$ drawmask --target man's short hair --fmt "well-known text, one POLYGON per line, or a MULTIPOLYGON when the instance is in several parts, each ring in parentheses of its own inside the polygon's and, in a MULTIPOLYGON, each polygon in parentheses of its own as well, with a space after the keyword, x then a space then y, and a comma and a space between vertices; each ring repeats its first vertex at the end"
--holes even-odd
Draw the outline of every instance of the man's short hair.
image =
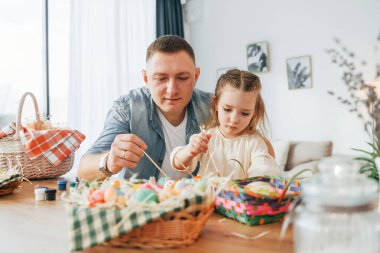
POLYGON ((193 49, 189 43, 184 39, 181 37, 174 35, 165 35, 158 38, 150 44, 147 50, 146 57, 146 63, 155 53, 159 52, 168 53, 174 53, 182 51, 185 51, 193 60, 195 64, 195 55, 193 49))

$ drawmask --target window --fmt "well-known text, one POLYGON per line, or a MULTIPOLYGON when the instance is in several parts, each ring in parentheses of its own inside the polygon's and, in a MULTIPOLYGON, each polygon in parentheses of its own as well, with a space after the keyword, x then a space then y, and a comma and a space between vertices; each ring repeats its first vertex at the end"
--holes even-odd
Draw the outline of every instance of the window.
POLYGON ((56 0, 54 1, 49 1, 49 76, 50 78, 49 82, 50 100, 49 98, 50 106, 50 113, 52 121, 56 123, 61 123, 67 127, 67 111, 69 78, 69 61, 70 49, 69 45, 70 41, 70 5, 71 1, 65 0, 56 0))
MULTIPOLYGON (((43 82, 43 41, 42 32, 43 28, 42 24, 43 20, 43 0, 19 0, 17 1, 0 1, 0 29, 1 33, 0 62, 0 128, 14 120, 17 110, 18 101, 23 93, 27 91, 32 91, 40 102, 40 108, 45 100, 43 96, 44 85, 43 82)), ((33 110, 32 106, 26 106, 22 115, 31 118, 33 114, 33 110)), ((30 100, 26 104, 31 105, 30 100)))
MULTIPOLYGON (((0 29, 2 33, 2 38, 0 50, 0 129, 15 120, 19 99, 23 93, 29 91, 35 94, 38 101, 41 114, 46 115, 47 109, 46 74, 45 17, 45 0, 0 1, 0 29)), ((70 1, 57 0, 50 1, 48 6, 49 44, 48 52, 49 60, 49 98, 50 106, 49 111, 53 121, 67 123, 67 96, 69 77, 69 55, 70 1)), ((31 102, 27 99, 23 112, 23 118, 34 119, 34 110, 31 102)))

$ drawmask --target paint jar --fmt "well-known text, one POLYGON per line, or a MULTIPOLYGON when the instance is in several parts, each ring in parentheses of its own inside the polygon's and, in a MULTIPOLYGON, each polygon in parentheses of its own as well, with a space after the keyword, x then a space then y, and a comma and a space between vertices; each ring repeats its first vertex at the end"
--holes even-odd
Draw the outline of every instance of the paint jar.
POLYGON ((45 195, 46 188, 37 188, 34 190, 35 196, 35 200, 38 201, 46 200, 46 196, 45 195))
POLYGON ((74 189, 78 186, 78 182, 70 182, 69 187, 70 189, 74 189))
POLYGON ((48 189, 45 191, 46 199, 46 200, 51 201, 56 200, 56 189, 48 189))
POLYGON ((66 189, 67 181, 65 180, 59 180, 58 182, 57 180, 57 184, 58 190, 62 191, 66 191, 66 189))
POLYGON ((69 194, 71 194, 75 193, 76 190, 78 185, 78 182, 70 182, 69 187, 69 194))

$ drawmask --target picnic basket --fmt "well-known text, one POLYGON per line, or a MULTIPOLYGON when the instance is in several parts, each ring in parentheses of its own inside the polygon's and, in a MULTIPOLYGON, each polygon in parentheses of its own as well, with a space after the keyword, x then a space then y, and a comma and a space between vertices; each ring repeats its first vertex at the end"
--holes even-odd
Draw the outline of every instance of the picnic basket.
POLYGON ((0 187, 0 196, 1 196, 13 193, 14 190, 20 185, 22 181, 13 181, 15 182, 11 182, 5 185, 0 187))
POLYGON ((0 139, 0 168, 6 168, 9 164, 22 166, 23 176, 28 179, 35 179, 52 178, 60 176, 68 172, 72 168, 74 160, 74 152, 61 163, 57 166, 53 166, 44 156, 40 156, 35 159, 31 160, 26 153, 23 145, 20 140, 21 119, 24 102, 27 96, 31 97, 34 106, 36 122, 36 130, 41 130, 41 121, 40 114, 36 98, 32 93, 26 91, 20 99, 16 121, 16 134, 7 136, 0 139))
POLYGON ((21 172, 15 169, 9 169, 11 170, 5 169, 0 169, 0 196, 6 195, 11 193, 21 184, 23 177, 21 172))
MULTIPOLYGON (((215 196, 210 185, 201 191, 195 190, 197 183, 187 184, 187 188, 173 194, 174 190, 169 184, 156 189, 157 184, 146 181, 138 183, 123 179, 108 179, 99 186, 92 187, 93 183, 88 186, 82 182, 77 187, 66 200, 70 227, 71 251, 78 251, 98 245, 114 247, 150 249, 164 249, 184 247, 193 244, 201 235, 204 225, 214 209, 215 196), (135 197, 148 189, 154 189, 159 197, 158 202, 145 202, 150 198, 144 197, 137 201, 135 197), (110 189, 117 189, 112 186, 116 181, 118 196, 115 200, 110 200, 109 195, 110 189), (119 198, 124 199, 120 203, 119 198)), ((189 179, 182 179, 177 181, 171 180, 176 184, 189 179)))
POLYGON ((260 196, 254 196, 250 195, 244 190, 244 186, 252 182, 266 182, 277 189, 281 193, 288 181, 279 177, 274 177, 266 176, 264 177, 253 177, 244 179, 232 180, 230 184, 226 185, 217 196, 215 202, 215 212, 249 225, 259 225, 273 222, 280 221, 286 213, 293 198, 299 194, 299 182, 296 180, 291 181, 284 197, 275 198, 271 198, 260 196))
POLYGON ((200 237, 202 229, 213 210, 213 205, 208 205, 202 204, 200 205, 192 205, 180 211, 175 211, 165 214, 165 216, 157 219, 141 227, 139 227, 127 233, 104 244, 115 247, 120 247, 150 249, 161 249, 176 248, 190 245, 196 241, 200 237))

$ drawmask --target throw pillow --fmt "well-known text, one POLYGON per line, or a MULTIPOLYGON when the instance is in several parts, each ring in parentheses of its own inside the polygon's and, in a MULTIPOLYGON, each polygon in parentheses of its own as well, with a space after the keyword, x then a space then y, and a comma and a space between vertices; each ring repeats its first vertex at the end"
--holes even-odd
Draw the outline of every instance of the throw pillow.
POLYGON ((282 171, 284 171, 288 156, 290 146, 290 142, 285 140, 272 140, 271 142, 274 150, 275 152, 275 159, 277 163, 280 167, 282 171))

